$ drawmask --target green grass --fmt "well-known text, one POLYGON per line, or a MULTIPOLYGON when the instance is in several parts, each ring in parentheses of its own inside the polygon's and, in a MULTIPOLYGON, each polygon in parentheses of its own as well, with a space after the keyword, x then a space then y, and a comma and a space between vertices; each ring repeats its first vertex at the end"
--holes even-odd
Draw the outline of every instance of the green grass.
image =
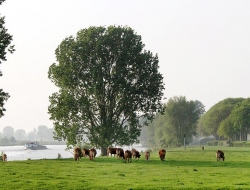
POLYGON ((0 183, 2 189, 88 189, 97 189, 106 190, 115 189, 119 190, 128 189, 134 190, 145 189, 210 189, 250 189, 250 148, 216 147, 205 147, 205 150, 201 150, 201 147, 186 148, 185 151, 183 147, 167 150, 166 161, 160 161, 156 152, 151 154, 151 159, 147 162, 142 158, 138 161, 132 161, 132 163, 124 163, 124 160, 108 157, 98 157, 93 161, 83 157, 79 162, 72 159, 52 159, 0 162, 0 183), (223 149, 226 158, 224 162, 216 162, 215 153, 216 149, 223 149))

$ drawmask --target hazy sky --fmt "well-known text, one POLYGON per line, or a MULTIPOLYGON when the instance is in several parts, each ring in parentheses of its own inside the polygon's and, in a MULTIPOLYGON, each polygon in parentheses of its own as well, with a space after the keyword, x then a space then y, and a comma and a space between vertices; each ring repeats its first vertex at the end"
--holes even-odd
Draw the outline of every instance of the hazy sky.
POLYGON ((250 1, 233 0, 185 0, 181 1, 175 0, 170 1, 166 0, 91 0, 87 1, 83 0, 6 0, 0 7, 1 16, 5 16, 6 27, 12 36, 16 48, 16 52, 7 56, 8 60, 0 65, 3 75, 0 79, 0 88, 12 95, 4 106, 7 110, 4 117, 0 118, 0 131, 8 125, 15 129, 24 129, 28 132, 40 125, 44 125, 50 128, 54 126, 49 119, 48 108, 49 102, 48 97, 57 90, 53 83, 48 79, 48 67, 55 62, 55 50, 62 40, 71 35, 75 36, 79 30, 91 26, 127 25, 133 29, 141 36, 146 49, 159 56, 160 72, 164 75, 165 91, 165 97, 170 98, 174 96, 186 96, 187 100, 200 100, 205 106, 206 110, 218 102, 229 97, 241 97, 246 98, 250 96, 250 1))

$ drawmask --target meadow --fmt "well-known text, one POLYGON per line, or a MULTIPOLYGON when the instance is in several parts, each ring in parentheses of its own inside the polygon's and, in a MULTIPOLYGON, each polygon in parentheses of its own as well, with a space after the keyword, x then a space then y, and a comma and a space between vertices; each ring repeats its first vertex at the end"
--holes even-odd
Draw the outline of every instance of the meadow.
POLYGON ((0 162, 0 179, 1 189, 57 189, 76 189, 127 190, 139 190, 148 189, 152 190, 169 189, 250 189, 250 148, 230 147, 205 146, 204 151, 200 146, 192 147, 187 146, 185 150, 184 147, 167 149, 167 153, 165 161, 160 161, 157 152, 152 152, 149 162, 146 162, 142 156, 138 161, 133 160, 132 163, 124 163, 123 160, 112 157, 97 157, 93 162, 86 158, 81 158, 79 162, 72 159, 52 159, 32 160, 18 161, 0 162), (225 154, 225 161, 216 161, 215 153, 217 149, 223 150, 225 154))

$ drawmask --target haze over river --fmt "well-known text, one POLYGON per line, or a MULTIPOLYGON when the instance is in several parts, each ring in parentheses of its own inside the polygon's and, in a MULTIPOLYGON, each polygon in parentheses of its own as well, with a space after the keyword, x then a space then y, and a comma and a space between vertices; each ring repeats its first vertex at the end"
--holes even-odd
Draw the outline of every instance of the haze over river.
MULTIPOLYGON (((32 159, 30 160, 45 159, 57 159, 59 153, 61 156, 61 158, 72 158, 73 160, 73 150, 64 150, 66 149, 66 145, 46 145, 47 149, 41 150, 26 150, 25 151, 24 146, 0 146, 0 152, 2 152, 2 151, 7 154, 7 161, 23 160, 32 159)), ((146 148, 139 146, 135 145, 131 147, 123 147, 124 150, 135 148, 140 152, 143 150, 147 149, 146 148)), ((100 154, 100 150, 97 149, 97 156, 101 155, 100 154)))

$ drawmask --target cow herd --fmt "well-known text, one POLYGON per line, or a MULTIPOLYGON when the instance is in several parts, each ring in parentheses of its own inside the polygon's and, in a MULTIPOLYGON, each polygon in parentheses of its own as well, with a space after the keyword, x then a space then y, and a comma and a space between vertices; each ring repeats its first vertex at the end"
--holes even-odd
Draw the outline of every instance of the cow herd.
MULTIPOLYGON (((133 148, 132 150, 127 150, 125 151, 121 148, 117 148, 109 147, 107 150, 107 156, 111 156, 112 158, 112 155, 116 156, 118 158, 122 158, 126 161, 125 162, 131 163, 129 162, 132 162, 132 158, 137 159, 138 159, 142 156, 141 155, 137 150, 133 148)), ((150 155, 149 151, 145 151, 148 152, 150 155)))
POLYGON ((89 159, 92 160, 96 157, 97 152, 96 149, 93 148, 91 149, 82 148, 84 149, 77 148, 74 148, 74 160, 77 161, 80 159, 78 158, 85 157, 89 156, 89 159))
MULTIPOLYGON (((107 156, 111 156, 111 158, 114 154, 114 157, 120 158, 124 159, 125 163, 131 163, 132 161, 132 159, 137 160, 141 157, 141 155, 139 151, 133 148, 131 149, 133 150, 125 150, 125 152, 122 148, 118 148, 110 147, 107 150, 107 156)), ((82 149, 77 147, 75 148, 74 149, 74 160, 78 162, 81 157, 86 157, 88 156, 90 160, 93 160, 96 156, 97 152, 95 148, 89 149, 84 148, 82 149)), ((165 159, 166 151, 165 149, 161 149, 159 152, 159 156, 161 161, 162 161, 165 159)), ((144 153, 145 160, 148 161, 150 158, 150 151, 148 150, 147 149, 144 153)))
MULTIPOLYGON (((125 152, 122 148, 118 148, 110 147, 107 150, 107 156, 111 156, 111 158, 114 154, 114 157, 120 158, 124 159, 125 163, 131 163, 132 161, 132 159, 138 160, 141 156, 140 152, 133 148, 131 149, 133 150, 125 150, 125 152)), ((96 156, 97 152, 95 148, 89 149, 84 148, 82 149, 78 148, 74 148, 74 160, 77 161, 82 157, 86 157, 88 156, 90 160, 93 160, 96 156)), ((221 150, 217 150, 216 153, 216 157, 217 161, 220 161, 222 158, 223 162, 225 159, 224 152, 221 150)), ((166 151, 165 149, 161 149, 158 153, 159 153, 159 157, 161 161, 165 161, 166 151)), ((144 153, 144 157, 147 162, 150 158, 150 151, 148 150, 147 149, 144 153)))
MULTIPOLYGON (((111 156, 111 158, 113 154, 115 156, 118 158, 122 158, 126 161, 124 162, 132 162, 132 159, 134 159, 138 160, 141 156, 141 154, 137 150, 133 148, 132 150, 127 150, 125 151, 121 148, 108 148, 107 151, 107 156, 111 156)), ((161 149, 160 151, 159 149, 159 156, 161 161, 164 161, 166 153, 166 151, 165 149, 161 149)), ((150 151, 148 150, 147 149, 144 153, 144 157, 147 162, 150 158, 150 151)))

